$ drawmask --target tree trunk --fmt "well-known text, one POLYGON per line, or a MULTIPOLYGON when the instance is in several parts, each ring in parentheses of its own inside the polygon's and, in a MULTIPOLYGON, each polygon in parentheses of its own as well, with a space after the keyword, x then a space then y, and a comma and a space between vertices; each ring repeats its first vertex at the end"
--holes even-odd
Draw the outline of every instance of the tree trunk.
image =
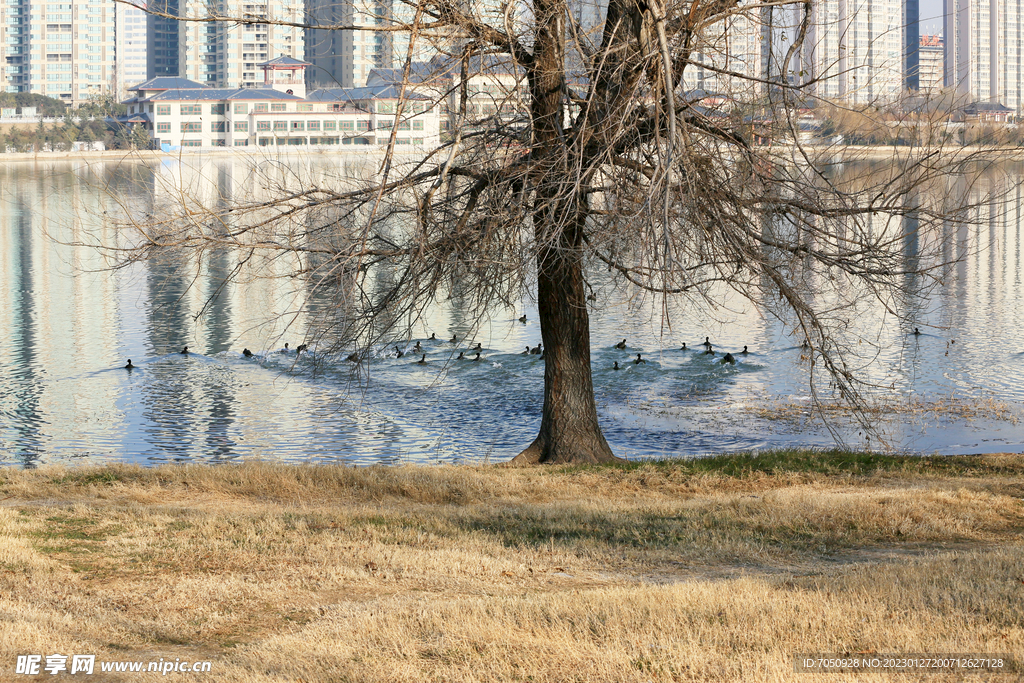
POLYGON ((530 446, 513 459, 512 465, 529 465, 543 463, 583 463, 622 462, 612 452, 601 431, 598 421, 591 371, 589 320, 582 269, 580 249, 560 249, 552 247, 543 250, 539 258, 538 304, 545 364, 544 404, 539 434, 530 446))
POLYGON ((538 309, 544 349, 545 373, 544 404, 540 431, 533 443, 510 462, 514 465, 545 463, 590 463, 620 461, 609 447, 599 427, 591 373, 589 320, 582 266, 582 245, 587 213, 587 200, 579 177, 574 184, 567 162, 570 156, 563 124, 565 112, 565 0, 534 0, 537 31, 532 64, 527 72, 530 86, 533 148, 537 157, 533 214, 534 231, 538 249, 538 309))

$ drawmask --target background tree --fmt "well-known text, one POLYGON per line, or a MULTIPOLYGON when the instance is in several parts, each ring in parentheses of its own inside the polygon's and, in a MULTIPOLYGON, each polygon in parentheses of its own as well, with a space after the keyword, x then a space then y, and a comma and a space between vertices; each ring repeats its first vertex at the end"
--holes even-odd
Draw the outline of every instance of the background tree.
MULTIPOLYGON (((413 159, 394 155, 397 127, 392 130, 377 173, 370 179, 334 178, 274 197, 182 211, 182 220, 142 226, 130 259, 166 249, 236 249, 242 254, 291 252, 299 261, 295 275, 312 279, 316 294, 336 297, 336 308, 311 334, 323 334, 321 348, 348 353, 353 343, 372 344, 445 293, 459 292, 482 314, 494 305, 514 306, 524 290, 535 291, 545 356, 544 403, 540 431, 514 463, 616 461, 599 427, 591 375, 588 272, 610 270, 623 284, 663 297, 684 297, 713 310, 717 287, 727 286, 753 301, 763 312, 789 321, 808 347, 813 379, 825 371, 833 391, 856 404, 862 387, 846 362, 843 330, 866 297, 899 315, 904 301, 941 274, 942 259, 903 253, 908 232, 926 232, 956 211, 958 199, 947 195, 942 205, 927 205, 920 190, 951 172, 967 172, 966 160, 927 149, 869 170, 838 173, 830 164, 837 151, 803 146, 799 110, 814 102, 814 84, 794 86, 786 70, 804 39, 810 19, 810 0, 791 4, 795 18, 770 70, 742 74, 714 59, 739 20, 755 26, 781 11, 779 5, 721 1, 608 0, 604 21, 589 31, 566 0, 532 0, 521 13, 511 3, 491 15, 455 0, 421 0, 386 29, 409 44, 397 83, 403 93, 430 92, 447 106, 453 125, 439 147, 413 159), (526 91, 522 106, 474 108, 471 77, 486 73, 496 60, 505 62, 526 91), (728 85, 728 91, 712 93, 687 87, 698 68, 728 85), (428 74, 411 60, 426 49, 439 55, 428 74)), ((190 20, 274 23, 269 18, 207 14, 190 20)), ((403 102, 395 116, 400 120, 409 114, 403 102)), ((358 31, 362 26, 319 27, 358 31)))

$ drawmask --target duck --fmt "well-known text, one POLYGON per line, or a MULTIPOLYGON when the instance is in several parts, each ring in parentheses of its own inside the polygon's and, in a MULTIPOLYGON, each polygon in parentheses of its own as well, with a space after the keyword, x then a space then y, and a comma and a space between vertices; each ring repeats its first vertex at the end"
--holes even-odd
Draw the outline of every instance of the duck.
POLYGON ((482 350, 482 346, 479 342, 475 345, 476 346, 469 349, 470 352, 481 352, 482 350))
POLYGON ((542 344, 539 343, 538 346, 530 350, 530 354, 533 355, 541 355, 542 353, 542 344))
POLYGON ((457 342, 457 335, 452 334, 454 335, 453 336, 449 341, 449 343, 454 344, 458 343, 457 342))
POLYGON ((748 355, 748 347, 745 345, 743 348, 743 350, 741 352, 742 355, 748 355))
POLYGON ((422 347, 419 341, 418 340, 413 348, 413 351, 417 353, 421 353, 422 351, 422 347))
POLYGON ((347 361, 359 363, 359 357, 357 352, 352 352, 346 359, 347 361))
POLYGON ((463 360, 465 359, 465 355, 464 352, 460 352, 458 358, 457 356, 457 360, 463 360))
POLYGON ((127 364, 123 368, 130 371, 137 367, 133 365, 131 360, 130 357, 127 361, 127 364))
POLYGON ((805 339, 804 339, 801 345, 801 348, 804 349, 808 349, 809 347, 808 341, 805 339))
POLYGON ((425 354, 422 354, 422 356, 420 360, 415 362, 415 364, 425 364, 427 363, 425 359, 425 354))
POLYGON ((615 361, 613 366, 613 370, 617 370, 616 371, 620 369, 620 367, 617 361, 615 361))
POLYGON ((529 346, 526 346, 524 352, 523 351, 521 355, 529 355, 531 351, 529 346))
POLYGON ((289 351, 289 343, 285 342, 284 347, 280 352, 281 353, 287 354, 289 351))
POLYGON ((397 355, 396 357, 398 358, 402 358, 405 354, 398 346, 395 346, 395 350, 397 355))
POLYGON ((704 355, 709 355, 714 356, 715 354, 712 345, 708 344, 706 349, 704 353, 704 355))
POLYGON ((689 350, 688 349, 687 346, 685 342, 683 342, 681 347, 680 350, 685 351, 689 350))
POLYGON ((735 365, 735 359, 732 354, 727 352, 722 360, 722 364, 731 364, 735 365))
POLYGON ((913 335, 917 336, 921 335, 919 328, 915 327, 913 333, 913 335))
POLYGON ((253 354, 248 348, 244 348, 242 352, 243 356, 247 358, 252 358, 253 354))
POLYGON ((296 352, 299 353, 306 351, 308 349, 308 345, 306 344, 301 344, 296 348, 296 352))
POLYGON ((713 347, 707 335, 703 344, 703 345, 709 348, 713 347))
POLYGON ((436 334, 434 333, 432 333, 429 339, 429 340, 436 341, 436 334))
POLYGON ((480 352, 477 352, 475 357, 471 360, 474 361, 479 361, 481 360, 481 356, 480 352))
POLYGON ((646 364, 647 362, 646 360, 642 358, 640 353, 638 353, 636 359, 634 360, 634 364, 646 364))
POLYGON ((614 345, 614 348, 621 349, 625 349, 627 345, 626 343, 626 339, 623 339, 622 341, 614 345))
POLYGON ((189 353, 189 349, 187 345, 185 346, 184 346, 180 353, 180 354, 184 355, 188 355, 189 353))
POLYGON ((525 324, 527 321, 527 317, 525 314, 519 318, 518 321, 521 323, 525 324))

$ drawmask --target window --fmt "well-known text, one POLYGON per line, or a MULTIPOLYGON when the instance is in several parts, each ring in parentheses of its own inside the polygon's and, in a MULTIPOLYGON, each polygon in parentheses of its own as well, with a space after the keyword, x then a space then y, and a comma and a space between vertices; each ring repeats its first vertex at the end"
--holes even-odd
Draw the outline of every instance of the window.
POLYGON ((337 130, 337 121, 323 121, 323 131, 333 131, 337 130))
POLYGON ((361 131, 367 131, 371 129, 370 124, 372 123, 368 120, 361 120, 357 122, 357 129, 361 131))
POLYGON ((424 122, 421 120, 416 120, 412 122, 412 130, 420 131, 424 130, 424 122))
POLYGON ((338 121, 339 130, 346 131, 350 131, 354 130, 354 123, 351 121, 338 121))
POLYGON ((288 123, 285 121, 275 121, 273 124, 273 129, 276 131, 288 131, 288 123))
POLYGON ((211 115, 218 115, 223 116, 225 113, 225 103, 219 103, 211 105, 211 115))
POLYGON ((296 104, 296 111, 301 111, 306 112, 313 111, 313 104, 296 104))
POLYGON ((282 112, 287 111, 287 103, 271 103, 271 112, 282 112))
POLYGON ((157 124, 157 133, 169 133, 171 130, 171 126, 170 122, 161 122, 157 124))
POLYGON ((216 139, 211 142, 212 146, 217 147, 225 147, 226 145, 225 140, 221 139, 216 139))
POLYGON ((237 140, 233 143, 235 147, 246 146, 248 145, 248 140, 237 140))
POLYGON ((256 103, 254 107, 253 111, 257 113, 265 113, 268 111, 268 107, 267 103, 256 103))
POLYGON ((235 103, 233 106, 233 114, 248 114, 248 105, 245 103, 235 103))
POLYGON ((158 116, 169 116, 171 112, 171 108, 170 105, 157 105, 157 110, 156 112, 158 116))
POLYGON ((201 116, 202 112, 201 109, 201 105, 181 105, 180 110, 180 114, 183 116, 201 116))
POLYGON ((227 132, 227 125, 225 121, 215 121, 211 123, 211 132, 216 133, 223 133, 227 132))
POLYGON ((184 133, 194 132, 197 133, 201 132, 201 123, 197 122, 193 123, 186 123, 182 122, 181 125, 181 132, 184 133))
POLYGON ((397 138, 396 140, 396 144, 399 145, 409 145, 410 143, 410 139, 408 138, 397 138))
POLYGON ((305 130, 305 121, 291 121, 290 131, 301 131, 305 130))
POLYGON ((248 121, 235 121, 233 124, 233 130, 236 132, 248 132, 248 121))
POLYGON ((181 147, 201 147, 203 143, 199 140, 181 140, 181 147))
POLYGON ((393 122, 389 120, 379 120, 377 123, 376 128, 382 130, 390 130, 393 126, 393 122))
POLYGON ((421 146, 423 145, 424 139, 422 138, 413 138, 413 145, 416 146, 421 146))
POLYGON ((402 121, 397 124, 397 129, 401 131, 406 131, 410 130, 410 121, 402 121))
POLYGON ((395 109, 394 103, 386 103, 382 102, 378 104, 377 109, 378 113, 394 113, 395 109))
POLYGON ((307 121, 307 130, 312 131, 316 131, 320 130, 320 121, 307 121))
POLYGON ((271 130, 271 121, 258 121, 256 127, 256 131, 267 131, 271 130))

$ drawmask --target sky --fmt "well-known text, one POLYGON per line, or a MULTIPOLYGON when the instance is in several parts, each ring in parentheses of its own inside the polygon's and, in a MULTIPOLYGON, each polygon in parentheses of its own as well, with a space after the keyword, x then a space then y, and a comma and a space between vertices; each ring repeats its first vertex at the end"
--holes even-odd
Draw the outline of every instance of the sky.
POLYGON ((920 35, 927 35, 942 34, 942 0, 921 0, 920 5, 920 35))

